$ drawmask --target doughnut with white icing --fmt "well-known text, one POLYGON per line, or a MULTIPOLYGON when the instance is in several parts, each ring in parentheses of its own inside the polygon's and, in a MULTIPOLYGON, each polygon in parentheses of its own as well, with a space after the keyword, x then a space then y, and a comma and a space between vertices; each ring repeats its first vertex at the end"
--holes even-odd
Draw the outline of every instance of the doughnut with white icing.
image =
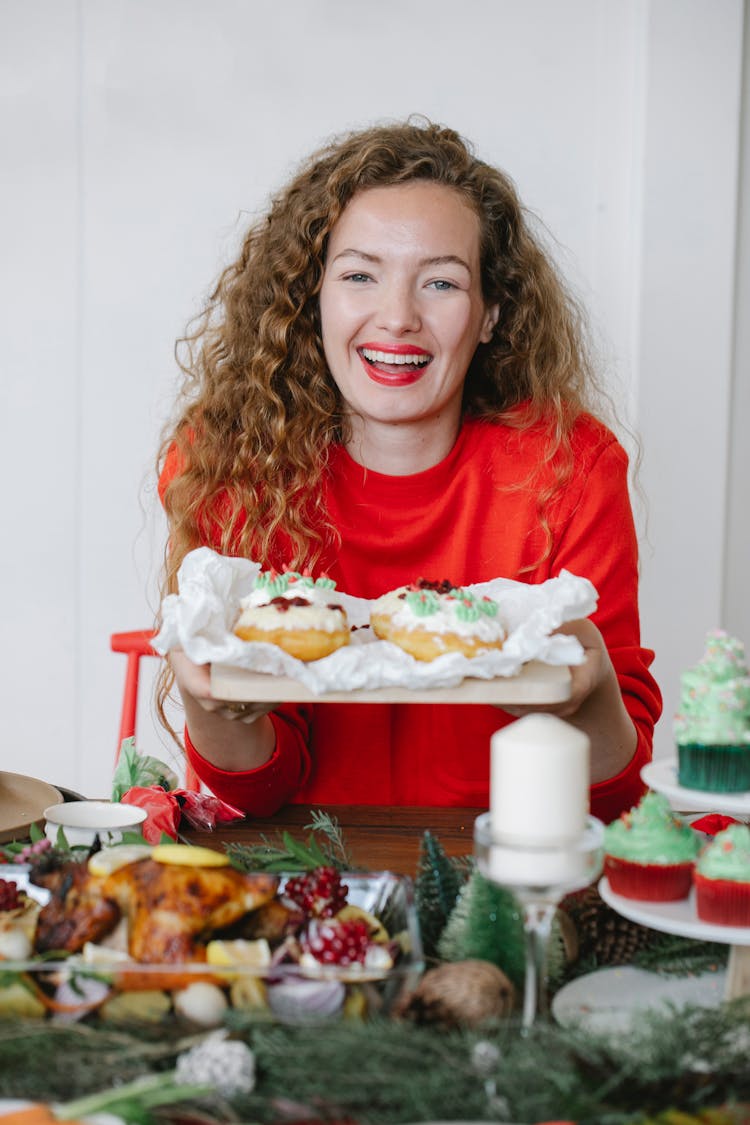
POLYGON ((382 596, 372 604, 370 616, 371 625, 376 635, 397 645, 419 660, 430 661, 448 652, 458 652, 470 658, 487 651, 502 648, 505 638, 505 631, 498 613, 498 603, 489 597, 479 597, 464 588, 456 587, 448 580, 436 582, 420 579, 414 583, 401 587, 382 596))
POLYGON ((314 579, 310 576, 291 571, 280 574, 273 570, 259 573, 253 591, 240 602, 240 613, 232 631, 245 641, 270 643, 276 645, 295 658, 307 662, 323 658, 350 642, 350 630, 345 610, 335 597, 335 583, 329 578, 314 579))

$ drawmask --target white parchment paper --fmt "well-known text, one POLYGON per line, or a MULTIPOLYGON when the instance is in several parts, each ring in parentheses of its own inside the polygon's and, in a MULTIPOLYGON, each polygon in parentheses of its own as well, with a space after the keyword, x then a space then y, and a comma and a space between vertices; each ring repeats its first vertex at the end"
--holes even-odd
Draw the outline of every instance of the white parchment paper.
POLYGON ((391 643, 377 639, 367 626, 370 602, 337 589, 337 598, 346 609, 350 624, 357 626, 349 645, 320 660, 307 663, 291 658, 275 645, 243 641, 231 632, 243 597, 253 589, 260 566, 248 560, 222 556, 205 547, 187 554, 178 573, 178 593, 165 597, 162 608, 162 626, 152 645, 162 654, 179 647, 196 663, 223 663, 253 671, 293 677, 315 693, 399 686, 414 689, 455 686, 468 676, 484 679, 515 675, 526 661, 537 660, 554 665, 575 665, 583 662, 583 649, 575 637, 551 633, 564 622, 589 616, 597 607, 597 591, 589 581, 565 571, 542 584, 530 585, 501 578, 467 587, 474 593, 489 595, 499 602, 501 618, 508 634, 503 649, 470 659, 451 652, 429 662, 418 661, 391 643))

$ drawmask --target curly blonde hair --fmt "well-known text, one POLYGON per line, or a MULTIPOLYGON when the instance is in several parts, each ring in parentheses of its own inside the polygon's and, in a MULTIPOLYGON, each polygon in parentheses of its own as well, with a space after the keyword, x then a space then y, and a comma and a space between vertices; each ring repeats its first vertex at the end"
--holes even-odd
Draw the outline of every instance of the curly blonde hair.
POLYGON ((366 189, 420 180, 443 185, 459 193, 480 219, 481 288, 487 305, 499 305, 499 317, 490 342, 479 346, 465 380, 463 415, 524 427, 551 419, 548 459, 554 463, 553 484, 539 499, 542 523, 545 503, 573 469, 569 437, 576 415, 589 408, 596 385, 580 308, 564 286, 520 202, 511 179, 478 158, 457 131, 427 122, 410 120, 405 123, 380 125, 339 137, 311 156, 273 201, 267 215, 248 230, 238 258, 222 272, 203 313, 177 345, 177 357, 186 378, 178 417, 166 433, 159 457, 160 471, 168 455, 177 467, 163 494, 170 530, 164 589, 175 589, 176 572, 186 553, 206 541, 207 528, 217 529, 223 553, 244 554, 268 565, 312 566, 336 531, 328 525, 320 487, 330 445, 348 439, 344 404, 324 360, 318 304, 330 232, 351 199, 366 189))

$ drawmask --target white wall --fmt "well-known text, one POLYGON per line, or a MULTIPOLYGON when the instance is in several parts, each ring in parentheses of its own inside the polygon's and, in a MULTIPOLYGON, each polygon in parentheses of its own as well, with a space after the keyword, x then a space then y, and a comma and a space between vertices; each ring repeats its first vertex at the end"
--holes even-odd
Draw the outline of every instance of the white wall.
MULTIPOLYGON (((150 624, 164 527, 154 499, 153 459, 176 382, 172 346, 246 226, 301 157, 334 132, 416 112, 450 124, 475 141, 479 154, 510 171, 527 203, 553 232, 560 262, 591 308, 610 382, 645 442, 642 482, 650 505, 650 543, 644 556, 643 638, 659 652, 658 669, 670 710, 680 668, 699 657, 702 634, 720 621, 724 583, 736 191, 738 175, 742 0, 382 0, 374 6, 339 0, 286 0, 281 4, 234 0, 0 0, 0 82, 6 94, 0 119, 0 254, 1 441, 5 504, 0 577, 5 599, 0 695, 4 725, 0 764, 93 795, 109 791, 125 660, 108 652, 109 633, 150 624)), ((142 692, 139 745, 166 758, 170 752, 142 692)), ((668 718, 659 744, 669 746, 668 718)))

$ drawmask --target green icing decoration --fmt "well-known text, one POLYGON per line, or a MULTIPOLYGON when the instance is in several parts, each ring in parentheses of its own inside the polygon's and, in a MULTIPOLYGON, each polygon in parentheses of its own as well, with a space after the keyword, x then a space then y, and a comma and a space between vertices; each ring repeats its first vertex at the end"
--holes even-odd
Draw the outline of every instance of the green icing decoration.
POLYGON ((481 616, 496 617, 499 608, 497 602, 487 597, 478 597, 469 591, 461 588, 450 591, 452 596, 456 598, 455 611, 457 618, 462 621, 473 622, 479 620, 481 616))
POLYGON ((697 864, 697 870, 700 874, 709 878, 737 881, 750 881, 750 827, 738 824, 730 826, 717 834, 704 850, 697 864))
POLYGON ((462 591, 457 591, 458 599, 455 604, 455 615, 460 621, 469 622, 474 622, 478 620, 482 614, 476 599, 462 591))
POLYGON ((742 642, 730 636, 724 630, 713 630, 707 634, 705 652, 700 662, 681 675, 681 703, 674 722, 675 739, 679 745, 729 745, 750 743, 750 681, 742 642))
MULTIPOLYGON (((486 597, 479 598, 468 590, 461 588, 453 588, 443 597, 459 621, 470 623, 478 621, 482 616, 495 617, 499 608, 496 602, 486 597)), ((405 597, 406 603, 415 616, 426 617, 438 613, 441 607, 441 595, 430 589, 409 590, 405 597)))
POLYGON ((316 586, 320 588, 329 589, 335 588, 335 581, 325 576, 314 579, 309 575, 304 575, 295 571, 289 571, 279 574, 273 571, 260 572, 256 579, 256 588, 265 589, 275 596, 286 593, 293 579, 296 586, 312 587, 316 586))
POLYGON ((439 611, 440 607, 439 597, 433 590, 425 589, 408 591, 405 596, 405 600, 408 607, 416 616, 425 617, 433 615, 439 611))
POLYGON ((693 861, 700 847, 698 836, 682 818, 672 810, 666 797, 656 792, 647 792, 638 806, 623 814, 606 828, 604 841, 605 851, 614 857, 642 863, 677 863, 693 861))

